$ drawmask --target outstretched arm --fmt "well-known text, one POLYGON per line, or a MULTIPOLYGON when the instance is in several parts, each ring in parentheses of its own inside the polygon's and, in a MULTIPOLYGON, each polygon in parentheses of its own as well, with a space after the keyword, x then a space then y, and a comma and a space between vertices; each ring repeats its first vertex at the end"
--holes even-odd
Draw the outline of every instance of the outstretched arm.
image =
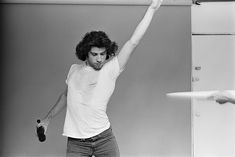
POLYGON ((160 6, 162 2, 162 0, 152 0, 152 2, 148 8, 144 16, 136 28, 130 39, 126 42, 120 51, 117 57, 118 57, 119 64, 121 69, 125 69, 124 68, 130 56, 136 47, 137 46, 144 35, 152 20, 153 16, 155 12, 160 6))

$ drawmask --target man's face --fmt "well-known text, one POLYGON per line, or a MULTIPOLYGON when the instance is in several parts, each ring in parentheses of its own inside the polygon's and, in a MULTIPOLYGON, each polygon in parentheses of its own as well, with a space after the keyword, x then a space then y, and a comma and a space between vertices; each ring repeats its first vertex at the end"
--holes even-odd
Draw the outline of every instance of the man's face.
POLYGON ((88 56, 87 61, 89 65, 90 66, 96 70, 100 70, 104 64, 106 59, 107 53, 106 54, 106 49, 104 48, 92 47, 90 51, 89 53, 88 51, 88 56))

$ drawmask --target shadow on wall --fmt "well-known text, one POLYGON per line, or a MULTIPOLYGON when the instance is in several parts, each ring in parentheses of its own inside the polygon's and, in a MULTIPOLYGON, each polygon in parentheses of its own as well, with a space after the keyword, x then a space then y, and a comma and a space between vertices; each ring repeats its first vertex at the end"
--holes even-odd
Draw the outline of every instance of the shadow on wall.
MULTIPOLYGON (((4 66, 5 66, 4 61, 4 53, 1 52, 4 52, 4 45, 5 47, 4 38, 4 28, 2 24, 3 22, 4 24, 4 16, 3 14, 4 12, 0 5, 0 7, 0 38, 0 69, 0 75, 1 73, 0 82, 0 98, 1 102, 0 107, 0 126, 3 127, 4 125, 4 107, 5 101, 4 90, 3 86, 5 82, 4 77, 4 70, 5 69, 4 66)), ((3 142, 4 133, 2 127, 0 130, 0 156, 2 156, 4 147, 3 142)))

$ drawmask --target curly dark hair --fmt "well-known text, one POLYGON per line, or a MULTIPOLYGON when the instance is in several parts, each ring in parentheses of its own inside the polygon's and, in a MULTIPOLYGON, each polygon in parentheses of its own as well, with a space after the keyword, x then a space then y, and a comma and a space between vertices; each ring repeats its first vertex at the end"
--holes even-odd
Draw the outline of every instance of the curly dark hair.
POLYGON ((88 52, 90 51, 92 47, 105 48, 107 53, 107 58, 105 59, 109 59, 109 57, 114 56, 115 56, 118 49, 118 44, 117 46, 116 42, 111 41, 105 32, 101 31, 93 31, 86 33, 82 40, 77 44, 76 49, 76 54, 77 58, 83 61, 85 61, 88 56, 88 52))

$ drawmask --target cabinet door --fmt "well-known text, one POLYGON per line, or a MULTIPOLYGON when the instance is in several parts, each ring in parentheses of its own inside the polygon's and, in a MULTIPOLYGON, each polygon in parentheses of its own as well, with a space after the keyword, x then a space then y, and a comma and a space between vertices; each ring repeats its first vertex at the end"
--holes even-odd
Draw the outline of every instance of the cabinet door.
MULTIPOLYGON (((196 91, 207 90, 224 90, 226 89, 235 90, 235 36, 231 35, 223 36, 224 35, 214 36, 192 36, 192 62, 193 66, 192 75, 194 81, 192 84, 192 90, 196 91)), ((227 103, 228 104, 220 105, 213 101, 192 100, 192 113, 193 135, 193 149, 194 157, 235 157, 235 105, 227 103)))
POLYGON ((216 2, 203 3, 200 5, 193 5, 192 8, 192 32, 195 33, 218 33, 231 34, 235 34, 235 1, 231 2, 224 2, 220 1, 222 2, 216 2))

